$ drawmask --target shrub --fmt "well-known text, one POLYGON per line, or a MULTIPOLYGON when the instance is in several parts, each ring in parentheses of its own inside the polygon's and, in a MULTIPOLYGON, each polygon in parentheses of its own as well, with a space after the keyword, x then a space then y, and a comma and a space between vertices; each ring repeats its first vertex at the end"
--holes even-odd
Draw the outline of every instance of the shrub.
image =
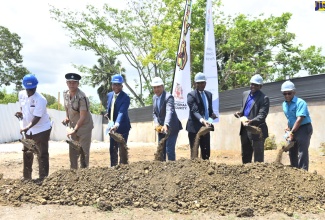
POLYGON ((277 145, 275 141, 275 135, 271 134, 270 133, 268 139, 267 137, 265 141, 264 148, 266 150, 273 150, 277 149, 277 145))

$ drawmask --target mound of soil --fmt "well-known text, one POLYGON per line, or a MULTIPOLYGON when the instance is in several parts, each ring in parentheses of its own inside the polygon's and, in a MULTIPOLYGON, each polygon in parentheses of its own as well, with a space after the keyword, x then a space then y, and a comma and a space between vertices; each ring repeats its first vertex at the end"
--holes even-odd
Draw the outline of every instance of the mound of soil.
POLYGON ((234 214, 239 217, 259 216, 274 212, 281 212, 291 216, 294 212, 305 213, 317 213, 325 209, 325 182, 322 176, 279 164, 256 163, 243 165, 234 165, 218 164, 209 161, 181 159, 173 162, 145 161, 137 162, 126 165, 122 164, 112 168, 97 167, 88 169, 74 170, 61 170, 54 173, 42 182, 33 181, 25 182, 18 180, 0 179, 0 203, 18 206, 22 203, 51 204, 89 206, 96 206, 102 210, 112 210, 116 208, 133 207, 142 207, 157 210, 166 209, 174 212, 189 213, 194 210, 203 211, 212 211, 220 215, 234 214))

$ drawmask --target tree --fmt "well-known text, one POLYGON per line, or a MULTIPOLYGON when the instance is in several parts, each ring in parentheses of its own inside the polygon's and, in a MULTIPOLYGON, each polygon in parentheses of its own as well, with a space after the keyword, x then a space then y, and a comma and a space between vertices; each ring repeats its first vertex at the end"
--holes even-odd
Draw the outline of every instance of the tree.
POLYGON ((51 12, 55 19, 64 25, 64 28, 70 32, 71 44, 75 47, 93 51, 109 64, 107 54, 112 52, 115 56, 124 55, 130 65, 134 67, 138 74, 137 84, 140 90, 137 94, 126 82, 125 84, 141 107, 151 102, 150 98, 145 98, 143 92, 148 91, 152 95, 150 83, 153 77, 158 76, 164 79, 168 79, 169 84, 172 80, 173 66, 169 64, 175 61, 176 49, 176 40, 179 36, 179 32, 181 25, 180 15, 184 6, 184 1, 180 0, 146 1, 138 0, 129 0, 127 9, 123 10, 118 10, 105 4, 101 12, 92 6, 87 6, 87 12, 82 13, 61 11, 52 7, 51 12), (169 44, 173 45, 173 52, 170 53, 169 44), (160 36, 164 36, 163 40, 160 36))
POLYGON ((57 103, 57 101, 56 97, 53 96, 45 93, 40 93, 46 98, 47 102, 47 106, 51 106, 52 104, 57 103))
POLYGON ((16 85, 16 92, 22 89, 21 81, 24 75, 28 74, 30 72, 22 65, 23 59, 20 53, 20 51, 23 47, 20 41, 20 37, 15 33, 11 33, 6 27, 0 26, 0 86, 3 85, 9 86, 12 83, 16 85))
POLYGON ((263 15, 253 19, 248 16, 241 14, 233 18, 218 18, 215 30, 216 38, 219 80, 219 89, 226 90, 243 86, 247 86, 252 75, 257 74, 261 74, 266 81, 270 82, 294 77, 299 71, 304 70, 310 75, 321 73, 325 70, 325 57, 321 55, 321 48, 317 48, 312 46, 303 51, 301 44, 294 46, 295 34, 287 32, 287 26, 291 17, 291 13, 283 13, 280 17, 272 16, 266 18, 262 18, 263 15))
POLYGON ((104 114, 105 110, 104 106, 100 103, 93 99, 93 97, 89 97, 90 107, 90 112, 93 114, 100 114, 98 115, 104 114))
MULTIPOLYGON (((125 72, 125 69, 121 67, 121 62, 117 60, 115 56, 111 55, 105 59, 99 58, 98 61, 98 65, 94 65, 93 68, 89 68, 84 66, 76 66, 79 70, 80 71, 88 74, 87 76, 82 79, 83 80, 83 84, 87 84, 93 86, 91 87, 99 86, 97 90, 97 93, 101 102, 104 106, 106 106, 107 100, 107 93, 112 91, 111 84, 111 79, 114 74, 125 72)), ((122 74, 125 80, 126 80, 126 78, 124 74, 122 74)))
MULTIPOLYGON (((150 84, 152 78, 159 75, 164 81, 168 91, 172 81, 175 65, 175 61, 185 4, 185 0, 164 0, 160 1, 138 0, 129 0, 127 9, 119 10, 105 5, 101 11, 91 6, 87 6, 87 12, 64 12, 52 7, 51 12, 55 19, 64 25, 70 34, 72 46, 86 50, 91 50, 108 64, 108 57, 123 55, 136 70, 138 74, 137 85, 138 93, 126 83, 132 94, 139 105, 143 106, 151 103, 152 90, 150 84), (149 93, 148 97, 144 97, 145 91, 149 93)), ((294 76, 302 69, 311 75, 324 71, 325 59, 321 54, 321 49, 312 46, 304 50, 302 44, 294 45, 295 35, 287 31, 288 22, 291 17, 291 13, 285 13, 280 16, 272 16, 265 18, 261 15, 254 18, 241 14, 232 17, 223 15, 219 0, 215 0, 214 5, 214 18, 219 85, 220 91, 249 85, 249 78, 256 73, 261 74, 266 81, 270 82, 294 76)), ((191 30, 191 75, 203 70, 205 15, 206 0, 198 0, 192 3, 191 30)))
POLYGON ((6 90, 4 88, 1 92, 0 90, 0 104, 16 103, 18 100, 18 94, 16 93, 8 94, 6 90))

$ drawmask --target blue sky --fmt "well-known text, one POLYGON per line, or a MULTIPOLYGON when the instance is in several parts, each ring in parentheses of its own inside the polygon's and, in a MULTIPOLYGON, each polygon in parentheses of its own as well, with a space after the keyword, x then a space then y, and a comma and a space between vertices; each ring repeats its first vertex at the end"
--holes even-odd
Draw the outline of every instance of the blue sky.
MULTIPOLYGON (((21 52, 24 58, 24 65, 39 78, 38 91, 50 94, 56 97, 66 89, 64 75, 69 72, 76 72, 72 64, 83 65, 91 67, 96 63, 97 59, 91 52, 87 52, 70 47, 67 33, 58 22, 50 18, 49 4, 61 9, 66 8, 73 10, 83 10, 88 3, 99 7, 106 3, 116 7, 124 7, 123 0, 92 0, 31 0, 27 1, 23 0, 0 0, 0 25, 6 27, 11 31, 19 35, 24 46, 21 52)), ((227 14, 234 15, 240 13, 256 16, 263 13, 267 16, 272 14, 278 16, 285 12, 291 12, 293 15, 288 27, 288 30, 296 34, 296 43, 301 43, 305 48, 312 45, 321 46, 325 45, 323 39, 325 39, 322 29, 325 19, 325 13, 314 11, 314 5, 315 1, 307 0, 266 0, 262 1, 254 0, 224 0, 223 7, 223 11, 227 14)), ((97 100, 96 89, 86 86, 82 86, 82 90, 97 100)), ((136 77, 135 70, 131 68, 128 64, 121 59, 128 73, 135 73, 130 76, 136 77)), ((129 80, 133 78, 128 76, 129 80)))

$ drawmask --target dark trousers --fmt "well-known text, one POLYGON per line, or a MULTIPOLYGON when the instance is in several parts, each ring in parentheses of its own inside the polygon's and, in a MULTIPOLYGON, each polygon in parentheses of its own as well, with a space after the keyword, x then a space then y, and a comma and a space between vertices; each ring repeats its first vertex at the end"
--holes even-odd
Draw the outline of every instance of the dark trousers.
MULTIPOLYGON (((210 133, 207 133, 207 134, 201 137, 199 143, 199 144, 201 151, 201 158, 204 160, 208 160, 210 156, 210 133)), ((188 132, 188 136, 190 145, 191 153, 191 158, 193 158, 192 152, 193 152, 194 143, 195 139, 197 133, 188 132)))
POLYGON ((291 166, 298 168, 304 169, 308 171, 309 167, 309 148, 311 136, 313 132, 313 128, 311 124, 310 123, 305 125, 300 126, 298 130, 295 132, 294 137, 294 141, 296 141, 294 145, 289 151, 289 155, 291 166))
POLYGON ((242 162, 243 164, 252 162, 252 157, 254 152, 254 162, 264 162, 264 144, 265 140, 264 138, 260 139, 261 138, 257 137, 259 135, 253 135, 244 128, 243 129, 241 135, 241 146, 242 162))
MULTIPOLYGON (((39 151, 38 159, 39 167, 39 178, 44 178, 48 176, 49 172, 49 154, 48 149, 49 145, 48 142, 50 137, 51 129, 44 131, 34 135, 26 135, 26 138, 34 140, 39 151)), ((28 148, 24 146, 23 151, 23 175, 25 179, 31 179, 32 177, 32 168, 34 156, 32 152, 28 151, 28 148)))
MULTIPOLYGON (((116 166, 118 163, 118 155, 119 143, 117 143, 114 139, 110 137, 110 155, 111 167, 116 166)), ((122 134, 123 137, 126 143, 127 143, 127 139, 128 139, 129 132, 122 134)))

